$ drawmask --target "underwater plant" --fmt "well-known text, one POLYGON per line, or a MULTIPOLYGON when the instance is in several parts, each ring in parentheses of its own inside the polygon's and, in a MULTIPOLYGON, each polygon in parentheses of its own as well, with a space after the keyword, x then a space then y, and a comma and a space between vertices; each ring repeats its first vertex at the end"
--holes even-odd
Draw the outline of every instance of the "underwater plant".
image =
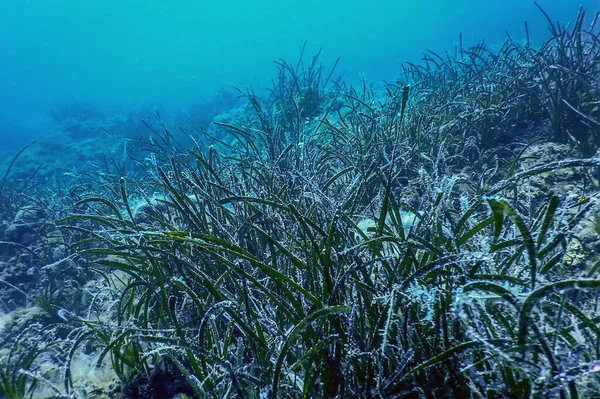
MULTIPOLYGON (((247 91, 245 114, 236 123, 216 122, 217 131, 201 131, 190 139, 198 144, 186 149, 157 113, 156 127, 148 122, 152 138, 137 172, 106 161, 106 171, 86 174, 72 192, 73 210, 58 221, 67 244, 65 259, 54 265, 77 270, 86 295, 68 310, 53 303, 59 296, 58 280, 49 280, 37 303, 52 315, 64 349, 60 352, 62 396, 79 395, 72 377, 77 353, 94 354, 97 368, 110 367, 124 389, 154 395, 151 384, 165 374, 178 383, 164 385, 163 397, 236 398, 323 397, 406 398, 593 397, 600 394, 597 299, 600 286, 595 266, 582 275, 570 270, 565 260, 577 227, 593 209, 593 202, 575 200, 560 183, 565 171, 588 171, 600 166, 598 157, 588 157, 597 143, 593 106, 600 94, 593 86, 600 75, 593 62, 600 42, 593 30, 583 31, 581 10, 572 33, 553 25, 551 40, 537 50, 510 38, 495 52, 482 44, 444 57, 428 52, 423 65, 405 64, 402 77, 380 90, 347 86, 334 79, 335 89, 328 91, 336 64, 327 75, 315 55, 307 69, 282 61, 267 100, 247 91), (579 156, 561 160, 551 152, 528 155, 538 143, 560 143, 571 128, 579 156), (574 85, 587 90, 580 103, 572 96, 574 85), (553 187, 535 188, 549 174, 555 179, 553 187), (554 70, 582 71, 567 80, 554 70)), ((2 369, 18 394, 35 389, 33 380, 13 370, 35 368, 35 355, 28 364, 2 369)), ((589 184, 577 188, 582 198, 596 195, 600 184, 591 176, 589 184)))

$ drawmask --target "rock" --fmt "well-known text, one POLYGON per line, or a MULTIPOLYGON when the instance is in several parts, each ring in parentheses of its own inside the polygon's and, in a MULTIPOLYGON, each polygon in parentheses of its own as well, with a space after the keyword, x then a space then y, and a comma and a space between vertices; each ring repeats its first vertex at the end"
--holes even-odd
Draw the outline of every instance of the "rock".
POLYGON ((4 233, 6 242, 7 241, 20 244, 26 246, 30 246, 36 242, 37 237, 37 233, 31 225, 25 223, 15 222, 7 226, 4 233))
POLYGON ((44 211, 40 208, 33 206, 27 206, 20 209, 16 214, 14 220, 15 223, 32 224, 39 223, 46 216, 44 211))
POLYGON ((50 245, 63 245, 64 243, 64 238, 62 233, 59 229, 55 229, 50 231, 46 234, 47 243, 50 245))
POLYGON ((565 253, 564 258, 565 265, 571 269, 580 269, 584 267, 586 262, 586 252, 582 244, 577 239, 573 239, 567 244, 567 249, 565 253))

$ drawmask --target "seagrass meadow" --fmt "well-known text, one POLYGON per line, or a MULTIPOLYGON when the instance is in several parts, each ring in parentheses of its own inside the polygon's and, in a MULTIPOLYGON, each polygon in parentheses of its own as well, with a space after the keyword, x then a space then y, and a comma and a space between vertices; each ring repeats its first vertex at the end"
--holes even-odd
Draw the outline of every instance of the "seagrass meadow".
MULTIPOLYGON (((530 43, 526 24, 524 40, 509 37, 499 46, 461 44, 447 53, 424 52, 422 63, 403 63, 396 81, 358 85, 346 84, 340 71, 343 62, 321 63, 321 53, 305 54, 304 47, 296 61, 279 60, 268 92, 237 89, 226 95, 204 130, 192 119, 169 124, 154 110, 139 122, 134 118, 111 118, 109 130, 128 132, 127 143, 84 167, 52 176, 51 171, 33 163, 36 144, 26 147, 5 163, 0 179, 0 306, 0 398, 486 398, 600 398, 600 20, 580 9, 569 24, 555 23, 540 6, 540 16, 549 26, 548 39, 540 45, 530 43)), ((61 119, 91 143, 115 142, 114 136, 85 133, 91 124, 109 120, 87 116, 85 120, 61 119)))

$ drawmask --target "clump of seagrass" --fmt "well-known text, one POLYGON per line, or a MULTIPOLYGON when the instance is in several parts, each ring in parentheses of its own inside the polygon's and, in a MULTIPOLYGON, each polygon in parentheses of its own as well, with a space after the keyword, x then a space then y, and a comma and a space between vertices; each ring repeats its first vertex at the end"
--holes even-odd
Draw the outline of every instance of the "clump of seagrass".
MULTIPOLYGON (((404 77, 415 86, 419 94, 412 99, 419 104, 412 116, 422 128, 418 130, 423 137, 414 137, 420 142, 426 141, 422 147, 427 151, 430 143, 437 150, 436 142, 442 142, 459 147, 458 152, 464 152, 466 146, 475 144, 478 149, 488 149, 509 143, 524 134, 531 135, 538 130, 548 130, 552 138, 561 142, 576 142, 587 155, 592 155, 600 143, 599 107, 597 102, 599 94, 598 79, 600 72, 597 60, 600 55, 599 33, 596 24, 599 14, 595 15, 589 28, 584 27, 585 13, 581 8, 571 29, 554 23, 544 12, 553 35, 537 49, 531 45, 528 36, 524 44, 509 37, 498 50, 493 50, 482 44, 465 50, 461 44, 454 57, 448 54, 444 57, 429 51, 424 55, 425 65, 404 64, 404 77)), ((481 156, 479 152, 468 151, 472 158, 481 156)))
POLYGON ((167 211, 142 226, 129 212, 127 189, 121 180, 121 204, 96 198, 81 201, 81 206, 106 205, 106 213, 72 216, 68 221, 90 221, 112 233, 95 236, 92 248, 81 248, 80 256, 92 257, 99 268, 108 267, 123 272, 125 285, 117 305, 114 324, 102 326, 82 321, 82 331, 104 347, 124 382, 159 365, 164 356, 176 364, 198 396, 221 397, 230 391, 246 397, 259 397, 262 391, 273 397, 306 395, 311 397, 416 395, 425 391, 438 398, 451 395, 527 393, 533 390, 548 392, 576 392, 578 371, 573 369, 575 363, 595 365, 585 352, 573 352, 581 343, 566 326, 578 319, 577 329, 591 331, 592 306, 586 306, 585 291, 598 287, 597 280, 569 279, 558 267, 564 252, 564 239, 581 212, 561 222, 557 215, 566 211, 555 196, 535 214, 523 214, 507 201, 491 196, 513 191, 525 178, 548 169, 599 164, 597 160, 560 163, 517 175, 480 196, 467 197, 456 192, 460 177, 434 177, 422 171, 422 182, 428 186, 419 209, 409 207, 393 195, 394 177, 378 168, 364 178, 355 169, 326 182, 330 187, 319 190, 318 182, 301 198, 286 198, 284 193, 255 191, 253 183, 265 170, 259 165, 236 177, 238 168, 225 168, 217 156, 210 163, 197 148, 188 158, 174 158, 170 165, 156 167, 153 186, 162 188, 167 211), (324 194, 345 185, 343 201, 332 205, 324 194), (374 220, 373 229, 365 231, 357 226, 362 217, 374 220), (376 196, 368 203, 364 203, 365 188, 375 186, 376 196), (568 302, 560 299, 571 290, 582 293, 568 302), (565 358, 555 355, 556 348, 564 348, 565 358), (441 383, 449 379, 455 382, 452 386, 441 383))
MULTIPOLYGON (((600 75, 591 61, 597 50, 597 35, 583 31, 581 10, 572 33, 553 25, 552 39, 537 50, 509 39, 497 53, 481 45, 445 59, 429 52, 424 66, 406 65, 403 80, 387 85, 383 93, 343 86, 328 97, 315 59, 306 72, 282 62, 280 80, 273 85, 270 105, 250 94, 246 126, 219 123, 228 137, 207 134, 199 141, 213 144, 181 150, 171 132, 163 127, 144 166, 145 177, 137 180, 107 174, 102 182, 104 195, 81 196, 75 213, 61 221, 79 261, 89 262, 105 285, 84 315, 59 312, 71 331, 67 365, 77 351, 100 349, 98 365, 108 361, 124 384, 174 365, 187 383, 185 390, 200 398, 359 397, 592 397, 600 394, 595 298, 600 287, 596 267, 577 277, 564 265, 574 228, 590 210, 591 202, 570 202, 551 193, 542 203, 523 195, 531 177, 568 168, 600 167, 599 158, 558 160, 521 171, 524 149, 537 134, 512 136, 524 128, 528 133, 546 125, 553 128, 545 140, 565 140, 564 133, 571 134, 584 151, 597 140, 593 103, 600 100, 594 85, 600 75), (587 89, 581 102, 572 96, 572 84, 587 89), (571 116, 555 118, 559 99, 571 116)), ((65 392, 73 392, 69 367, 64 370, 65 392)), ((585 187, 582 196, 598 196, 598 187, 585 187)))

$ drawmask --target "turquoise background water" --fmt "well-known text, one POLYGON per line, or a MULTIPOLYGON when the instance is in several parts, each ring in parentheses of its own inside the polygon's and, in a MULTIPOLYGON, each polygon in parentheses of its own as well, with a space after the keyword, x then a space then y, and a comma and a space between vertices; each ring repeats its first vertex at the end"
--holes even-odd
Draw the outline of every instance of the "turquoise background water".
MULTIPOLYGON (((391 80, 399 75, 401 61, 418 61, 424 48, 439 52, 454 51, 461 31, 467 46, 485 39, 488 44, 500 44, 508 31, 513 37, 524 37, 523 21, 528 21, 532 40, 538 43, 547 37, 547 23, 532 2, 519 0, 409 1, 405 0, 339 1, 295 0, 204 1, 194 0, 1 0, 0 5, 0 147, 18 147, 50 127, 52 123, 47 109, 69 101, 83 102, 107 109, 126 109, 148 104, 161 108, 185 107, 196 99, 231 84, 242 87, 267 85, 277 70, 272 62, 279 58, 295 60, 304 41, 308 41, 307 56, 323 47, 323 60, 330 66, 337 56, 341 57, 339 70, 346 70, 345 81, 356 82, 363 77, 370 81, 391 80)), ((598 0, 547 0, 539 2, 553 18, 565 23, 574 18, 580 3, 592 16, 600 7, 598 0)))

